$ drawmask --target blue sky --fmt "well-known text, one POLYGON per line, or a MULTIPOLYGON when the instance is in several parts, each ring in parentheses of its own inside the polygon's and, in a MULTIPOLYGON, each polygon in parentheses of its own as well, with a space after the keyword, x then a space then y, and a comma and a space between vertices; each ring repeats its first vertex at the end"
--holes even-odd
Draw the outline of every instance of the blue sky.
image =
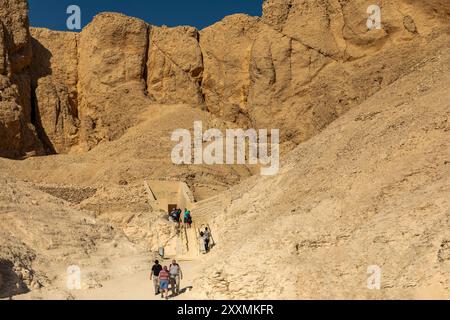
POLYGON ((235 13, 245 13, 256 16, 261 16, 263 0, 153 0, 37 0, 28 0, 30 9, 30 21, 32 26, 39 27, 44 27, 56 30, 67 30, 66 21, 68 16, 66 10, 69 5, 78 5, 81 9, 81 14, 82 26, 88 24, 96 14, 106 11, 120 12, 130 16, 141 18, 151 24, 156 25, 166 25, 170 26, 183 25, 190 25, 201 29, 214 23, 220 20, 227 15, 235 13))

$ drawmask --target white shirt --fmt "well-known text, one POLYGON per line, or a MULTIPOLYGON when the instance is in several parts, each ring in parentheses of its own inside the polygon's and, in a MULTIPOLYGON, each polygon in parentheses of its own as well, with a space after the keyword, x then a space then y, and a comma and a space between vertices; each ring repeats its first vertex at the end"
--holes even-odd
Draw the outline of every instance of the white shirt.
POLYGON ((179 275, 180 271, 180 266, 177 264, 171 264, 170 267, 169 271, 171 275, 179 275))

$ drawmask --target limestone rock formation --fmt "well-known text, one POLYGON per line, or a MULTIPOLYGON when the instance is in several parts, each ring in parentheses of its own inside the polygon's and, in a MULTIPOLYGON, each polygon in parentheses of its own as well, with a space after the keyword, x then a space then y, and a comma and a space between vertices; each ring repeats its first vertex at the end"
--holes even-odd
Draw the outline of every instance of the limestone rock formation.
POLYGON ((0 16, 6 37, 5 36, 8 52, 8 65, 11 73, 18 73, 30 64, 31 60, 31 44, 29 40, 29 34, 28 5, 26 0, 3 0, 0 9, 0 16))
POLYGON ((153 103, 168 104, 184 103, 206 109, 215 115, 242 127, 279 128, 286 151, 315 135, 337 118, 384 87, 407 73, 426 51, 428 41, 440 32, 448 32, 448 18, 449 4, 441 0, 429 1, 425 6, 419 1, 384 1, 381 30, 368 30, 366 23, 370 3, 366 1, 272 0, 264 1, 262 18, 239 14, 231 16, 201 31, 191 27, 168 28, 151 26, 140 20, 113 13, 100 14, 79 34, 32 29, 33 39, 29 37, 26 1, 4 1, 1 11, 3 25, 0 29, 0 58, 2 109, 1 133, 3 138, 2 154, 11 157, 20 157, 31 151, 42 153, 41 142, 48 153, 67 153, 74 150, 90 150, 102 142, 116 139, 139 121, 140 114, 153 103), (36 139, 33 123, 37 128, 40 140, 36 139))
POLYGON ((0 156, 13 158, 24 157, 27 153, 42 154, 42 148, 37 136, 32 121, 30 76, 27 68, 31 62, 32 54, 28 26, 28 8, 27 1, 23 0, 5 0, 0 7, 0 129, 0 156))
POLYGON ((382 29, 368 30, 366 23, 368 17, 367 10, 371 3, 364 1, 271 0, 264 3, 264 13, 261 19, 239 15, 228 17, 216 24, 201 31, 200 43, 203 51, 205 68, 202 86, 208 110, 220 116, 257 127, 273 127, 282 129, 283 140, 288 150, 316 134, 338 117, 379 90, 407 73, 409 68, 419 60, 427 46, 427 40, 440 32, 448 32, 448 5, 440 1, 433 2, 431 8, 417 2, 403 1, 387 1, 382 4, 382 29), (398 55, 411 57, 408 59, 398 59, 398 55))
POLYGON ((78 116, 78 93, 77 89, 78 73, 78 64, 77 51, 78 35, 74 33, 52 31, 45 29, 39 29, 31 28, 33 59, 31 67, 33 98, 37 127, 41 139, 47 149, 47 153, 68 153, 78 142, 79 121, 78 116))
POLYGON ((448 219, 449 197, 449 69, 450 5, 448 0, 382 0, 381 29, 367 30, 368 0, 266 0, 262 18, 236 14, 202 30, 189 27, 153 27, 141 20, 114 13, 101 13, 79 34, 36 29, 29 31, 26 0, 2 0, 0 6, 0 156, 23 160, 0 159, 0 299, 49 284, 50 289, 63 286, 66 267, 79 262, 91 283, 84 284, 88 289, 115 276, 124 283, 122 276, 148 265, 148 251, 139 254, 136 244, 157 248, 161 239, 154 230, 160 230, 165 243, 175 236, 164 215, 149 208, 142 182, 147 179, 185 181, 199 200, 207 199, 192 211, 194 219, 211 225, 217 244, 211 254, 201 258, 204 270, 194 286, 193 295, 210 298, 384 298, 449 297, 450 239, 448 219), (202 120, 205 128, 227 129, 236 127, 277 128, 281 130, 282 164, 279 174, 273 177, 252 176, 257 171, 247 166, 173 165, 171 133, 180 127, 192 131, 193 122, 202 120), (369 264, 383 268, 383 290, 368 292, 365 283, 369 264), (280 264, 289 275, 279 273, 280 264), (29 157, 57 153, 48 157, 29 157))
POLYGON ((203 70, 204 69, 201 49, 198 41, 199 37, 198 30, 192 27, 178 27, 174 28, 160 27, 151 27, 148 58, 147 65, 148 74, 146 79, 148 94, 158 103, 165 104, 182 103, 194 105, 201 105, 204 103, 201 91, 201 85, 203 70))
POLYGON ((105 13, 97 16, 80 34, 78 72, 79 76, 78 93, 79 97, 78 112, 81 123, 80 139, 85 149, 91 149, 101 142, 113 140, 120 136, 130 127, 137 123, 137 116, 150 102, 146 95, 145 79, 148 48, 148 40, 149 26, 141 20, 124 16, 120 14, 105 13))
POLYGON ((428 44, 433 50, 423 61, 412 68, 410 74, 382 89, 364 102, 346 113, 313 138, 301 144, 284 159, 279 175, 271 177, 253 177, 217 196, 218 208, 207 200, 192 212, 195 218, 200 211, 202 221, 209 221, 217 244, 199 268, 205 272, 200 273, 194 287, 200 288, 197 297, 214 299, 449 299, 450 273, 449 221, 450 205, 450 130, 449 85, 450 77, 449 34, 443 34, 428 44), (380 267, 382 277, 380 290, 368 290, 369 266, 380 267))
POLYGON ((246 103, 250 81, 248 74, 249 70, 250 51, 256 31, 258 33, 258 19, 256 18, 238 14, 227 17, 223 20, 201 31, 200 36, 200 44, 203 52, 204 62, 204 75, 202 84, 202 88, 205 98, 205 102, 209 111, 228 120, 235 121, 247 125, 251 125, 246 114, 246 103))

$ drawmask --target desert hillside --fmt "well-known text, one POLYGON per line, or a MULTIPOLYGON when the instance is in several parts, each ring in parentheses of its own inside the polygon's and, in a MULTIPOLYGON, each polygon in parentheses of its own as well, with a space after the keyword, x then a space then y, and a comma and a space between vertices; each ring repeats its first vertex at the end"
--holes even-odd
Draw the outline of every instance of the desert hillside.
POLYGON ((375 95, 334 122, 321 133, 298 147, 286 158, 279 175, 269 178, 254 177, 223 194, 225 205, 223 211, 209 212, 217 244, 211 256, 202 262, 205 273, 196 280, 204 297, 242 299, 256 298, 317 299, 400 299, 449 298, 450 274, 449 216, 450 212, 450 55, 449 38, 447 34, 438 41, 435 53, 411 69, 411 73, 375 95), (382 290, 367 290, 367 267, 378 265, 382 272, 382 290))
MULTIPOLYGON (((147 279, 129 278, 144 276, 160 245, 165 245, 170 256, 185 259, 193 289, 185 298, 275 299, 316 298, 449 298, 450 274, 450 238, 448 220, 450 212, 450 4, 445 0, 381 0, 382 29, 367 30, 367 0, 266 0, 261 18, 236 13, 206 28, 153 26, 141 20, 116 13, 101 13, 78 34, 29 27, 27 0, 4 0, 0 6, 0 298, 105 298, 103 288, 119 288, 122 299, 147 279), (257 165, 174 165, 171 159, 171 132, 180 128, 192 131, 195 121, 203 121, 204 129, 251 128, 280 129, 282 170, 274 177, 261 177, 257 165), (208 255, 196 255, 194 231, 177 234, 165 215, 165 203, 183 195, 185 185, 192 194, 190 208, 198 225, 211 225, 216 245, 208 255), (67 266, 78 265, 83 269, 83 293, 69 292, 65 283, 67 266), (381 290, 367 290, 367 267, 377 264, 383 274, 381 290), (165 192, 163 186, 180 189, 165 192)), ((147 298, 144 286, 141 298, 147 298)))

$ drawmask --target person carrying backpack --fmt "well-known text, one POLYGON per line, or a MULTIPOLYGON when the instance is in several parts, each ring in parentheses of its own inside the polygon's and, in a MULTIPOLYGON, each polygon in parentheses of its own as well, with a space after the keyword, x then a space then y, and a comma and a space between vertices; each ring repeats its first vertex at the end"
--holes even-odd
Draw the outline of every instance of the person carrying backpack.
POLYGON ((158 295, 160 292, 160 286, 159 275, 162 269, 163 269, 158 260, 155 260, 154 264, 151 270, 150 276, 150 280, 153 280, 153 283, 155 291, 155 295, 158 295))
POLYGON ((191 214, 189 210, 185 209, 184 214, 184 220, 185 226, 191 228, 192 220, 191 214))

